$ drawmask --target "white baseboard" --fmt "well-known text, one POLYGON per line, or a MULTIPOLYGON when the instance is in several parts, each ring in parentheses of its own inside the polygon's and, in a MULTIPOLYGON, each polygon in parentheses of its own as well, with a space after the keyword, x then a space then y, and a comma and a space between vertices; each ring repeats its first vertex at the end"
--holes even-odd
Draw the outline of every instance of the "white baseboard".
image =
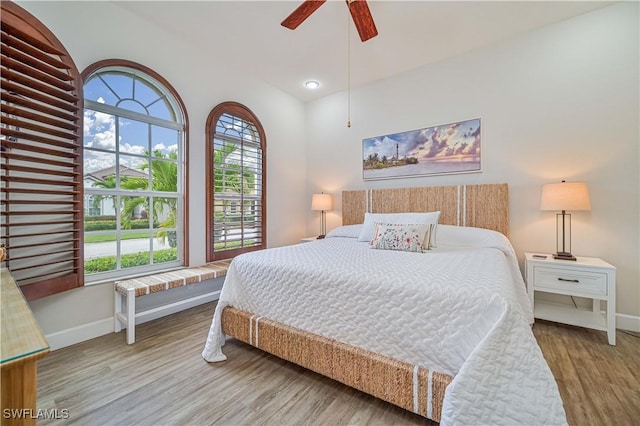
POLYGON ((636 332, 640 332, 640 316, 635 316, 617 313, 616 316, 616 328, 619 329, 636 332))
POLYGON ((114 332, 114 321, 113 317, 111 317, 78 326, 46 335, 45 336, 50 346, 50 350, 56 350, 104 335, 114 332))
MULTIPOLYGON (((56 350, 79 343, 114 332, 114 316, 46 335, 45 336, 49 343, 51 350, 56 350)), ((219 299, 220 290, 191 298, 187 300, 179 301, 166 306, 150 309, 143 312, 141 316, 136 318, 136 324, 139 324, 169 315, 206 303, 219 299)))
MULTIPOLYGON (((101 320, 53 333, 45 336, 50 344, 51 350, 55 350, 59 349, 104 335, 114 332, 114 318, 110 317, 101 320)), ((207 297, 201 297, 168 306, 164 309, 136 318, 136 325, 149 321, 206 303, 217 300, 220 292, 216 291, 205 295, 207 297)), ((618 313, 616 316, 616 328, 629 331, 640 332, 640 317, 618 313)))

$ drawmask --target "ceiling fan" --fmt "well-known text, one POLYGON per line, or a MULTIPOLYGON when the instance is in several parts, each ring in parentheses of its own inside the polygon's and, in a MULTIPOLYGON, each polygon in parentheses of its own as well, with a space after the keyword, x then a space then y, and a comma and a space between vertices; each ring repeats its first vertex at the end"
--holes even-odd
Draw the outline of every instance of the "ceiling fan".
MULTIPOLYGON (((364 42, 378 35, 378 33, 366 0, 346 0, 351 15, 360 37, 363 42, 364 42)), ((287 17, 281 24, 283 26, 289 29, 294 30, 322 5, 327 0, 306 0, 287 17)))

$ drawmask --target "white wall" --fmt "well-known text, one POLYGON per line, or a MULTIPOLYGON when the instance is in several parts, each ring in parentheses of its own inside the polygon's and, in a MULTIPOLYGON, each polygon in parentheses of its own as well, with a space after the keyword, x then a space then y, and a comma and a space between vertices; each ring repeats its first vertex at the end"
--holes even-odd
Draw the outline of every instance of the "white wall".
MULTIPOLYGON (((223 101, 236 101, 245 105, 254 112, 264 127, 267 139, 267 246, 277 246, 296 242, 306 231, 305 215, 308 208, 306 197, 306 148, 304 144, 304 105, 298 100, 227 65, 212 40, 211 51, 197 50, 186 44, 182 44, 169 33, 142 20, 114 2, 21 2, 17 3, 44 23, 64 44, 80 71, 96 61, 115 58, 131 60, 151 68, 170 82, 185 103, 189 120, 189 263, 196 266, 205 263, 205 121, 212 108, 223 101)), ((107 320, 113 316, 113 284, 89 286, 30 302, 36 317, 46 335, 94 324, 96 330, 103 330, 107 320)))
MULTIPOLYGON (((189 119, 190 221, 189 255, 191 265, 204 263, 205 226, 204 203, 204 123, 212 107, 228 99, 246 104, 259 118, 267 134, 268 246, 276 246, 296 242, 300 236, 317 234, 319 217, 309 209, 313 191, 334 192, 337 210, 328 213, 328 230, 340 224, 340 189, 443 185, 464 183, 509 182, 511 190, 511 237, 517 251, 554 251, 554 214, 537 210, 541 184, 562 179, 588 181, 591 189, 592 212, 573 214, 573 251, 580 255, 601 256, 618 267, 618 313, 640 317, 640 258, 638 78, 638 3, 615 5, 479 51, 353 90, 352 95, 352 128, 346 129, 346 93, 341 93, 306 105, 236 69, 228 69, 215 53, 195 50, 121 8, 116 2, 17 2, 51 29, 67 48, 80 71, 97 60, 116 58, 132 60, 152 68, 172 84, 185 102, 189 119), (483 118, 483 173, 365 182, 361 178, 361 139, 477 117, 483 118), (118 31, 96 25, 95 16, 118 31)), ((46 335, 58 334, 70 329, 87 328, 86 337, 108 331, 113 309, 113 285, 88 286, 31 302, 31 306, 46 335)))
MULTIPOLYGON (((337 210, 327 214, 328 230, 340 224, 340 190, 347 189, 507 182, 510 186, 511 240, 521 260, 525 251, 555 252, 555 214, 538 210, 541 184, 563 180, 589 182, 593 211, 573 213, 573 252, 579 255, 602 257, 617 267, 617 309, 619 326, 640 329, 640 222, 639 199, 640 188, 639 115, 639 21, 638 2, 629 2, 611 6, 459 57, 352 90, 351 108, 352 128, 346 128, 347 94, 341 93, 307 104, 307 162, 308 166, 307 199, 316 191, 333 192, 337 210), (364 182, 362 178, 362 139, 478 117, 482 119, 483 173, 478 173, 364 182)), ((307 235, 317 234, 319 216, 307 211, 307 235)))

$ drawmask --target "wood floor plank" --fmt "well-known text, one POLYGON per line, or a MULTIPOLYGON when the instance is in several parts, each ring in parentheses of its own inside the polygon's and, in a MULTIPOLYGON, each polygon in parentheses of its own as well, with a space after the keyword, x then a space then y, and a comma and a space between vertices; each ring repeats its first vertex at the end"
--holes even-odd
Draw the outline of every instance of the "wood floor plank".
MULTIPOLYGON (((38 409, 69 409, 69 419, 47 419, 38 421, 39 425, 158 425, 274 425, 429 425, 433 422, 232 339, 225 344, 226 363, 206 364, 201 355, 216 303, 210 303, 137 326, 136 344, 126 345, 124 332, 108 335, 53 352, 38 362, 38 409)), ((618 331, 616 347, 607 345, 606 333, 541 321, 537 321, 533 330, 559 386, 570 425, 613 425, 617 426, 636 425, 640 416, 640 338, 618 331)))
POLYGON ((567 325, 543 321, 537 321, 533 329, 545 357, 557 381, 570 425, 636 425, 640 423, 640 406, 637 402, 640 391, 638 376, 640 369, 640 338, 618 331, 616 336, 617 346, 608 345, 605 333, 567 325))

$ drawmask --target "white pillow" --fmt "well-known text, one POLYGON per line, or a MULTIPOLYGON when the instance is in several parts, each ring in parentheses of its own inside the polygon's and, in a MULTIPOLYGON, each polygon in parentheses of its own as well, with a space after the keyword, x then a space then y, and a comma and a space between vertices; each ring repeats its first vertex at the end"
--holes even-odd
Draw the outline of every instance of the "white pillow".
POLYGON ((429 244, 430 234, 433 224, 394 224, 380 223, 376 222, 375 227, 375 235, 371 242, 371 247, 375 249, 395 250, 422 253, 429 250, 429 244))
MULTIPOLYGON (((375 223, 377 222, 381 223, 410 224, 432 224, 437 225, 440 215, 440 210, 435 212, 421 213, 365 213, 365 219, 358 241, 364 241, 371 242, 375 233, 375 223)), ((435 231, 435 225, 431 232, 433 235, 435 231)))
POLYGON ((449 225, 442 224, 438 226, 438 247, 487 247, 499 245, 508 240, 504 235, 496 231, 480 228, 449 225))
POLYGON ((353 238, 358 238, 362 229, 363 224, 355 224, 353 225, 346 225, 340 226, 330 231, 326 234, 326 238, 336 237, 353 238))

